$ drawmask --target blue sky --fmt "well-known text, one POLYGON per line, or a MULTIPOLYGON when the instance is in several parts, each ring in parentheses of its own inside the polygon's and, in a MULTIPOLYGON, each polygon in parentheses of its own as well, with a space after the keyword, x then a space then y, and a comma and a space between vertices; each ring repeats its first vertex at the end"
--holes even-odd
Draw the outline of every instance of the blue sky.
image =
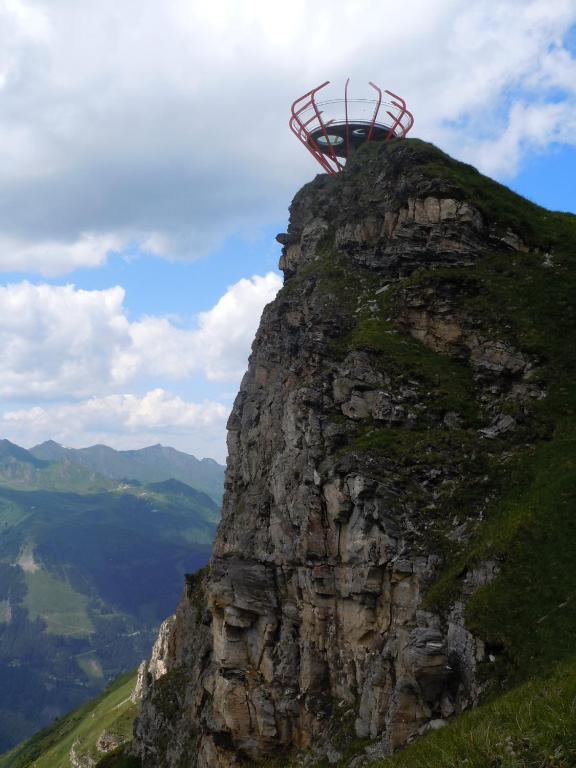
POLYGON ((294 98, 328 77, 338 89, 349 74, 354 95, 362 95, 369 78, 405 96, 417 119, 413 135, 429 140, 547 208, 576 211, 576 0, 477 0, 416 0, 392 14, 378 0, 341 0, 337 19, 328 0, 299 0, 283 5, 256 0, 224 0, 217 6, 170 0, 160 6, 152 0, 104 1, 80 8, 74 0, 0 0, 0 345, 0 432, 25 446, 50 437, 77 446, 103 441, 123 449, 159 442, 223 460, 226 417, 238 387, 261 311, 279 287, 277 232, 285 230, 291 196, 320 170, 287 130, 288 107, 294 98))
POLYGON ((536 154, 525 159, 518 173, 511 179, 506 180, 508 184, 513 190, 548 209, 576 213, 576 148, 559 145, 551 148, 548 152, 536 154))
POLYGON ((129 317, 135 319, 143 314, 172 315, 176 318, 188 319, 198 312, 208 310, 214 305, 230 285, 251 274, 262 274, 277 269, 281 248, 275 240, 275 235, 286 227, 286 220, 280 220, 254 235, 252 240, 231 236, 219 248, 195 261, 169 261, 147 253, 143 253, 136 248, 120 253, 111 253, 104 264, 97 269, 87 268, 73 270, 62 277, 46 278, 31 272, 8 272, 3 274, 3 282, 17 282, 25 280, 56 285, 69 282, 88 290, 101 290, 120 283, 126 290, 125 304, 129 317))

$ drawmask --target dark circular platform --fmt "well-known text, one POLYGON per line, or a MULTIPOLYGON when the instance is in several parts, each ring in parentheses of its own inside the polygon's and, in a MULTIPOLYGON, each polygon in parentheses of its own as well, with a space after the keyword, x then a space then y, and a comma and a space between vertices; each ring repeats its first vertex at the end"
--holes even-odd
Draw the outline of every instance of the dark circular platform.
MULTIPOLYGON (((325 133, 321 126, 310 133, 309 142, 313 142, 318 150, 324 154, 334 154, 338 157, 346 158, 349 150, 354 150, 367 141, 370 133, 371 122, 351 122, 347 124, 343 122, 330 124, 325 127, 325 133), (345 137, 348 129, 348 143, 345 137)), ((389 135, 390 127, 376 122, 372 127, 370 141, 376 141, 383 140, 389 135)))

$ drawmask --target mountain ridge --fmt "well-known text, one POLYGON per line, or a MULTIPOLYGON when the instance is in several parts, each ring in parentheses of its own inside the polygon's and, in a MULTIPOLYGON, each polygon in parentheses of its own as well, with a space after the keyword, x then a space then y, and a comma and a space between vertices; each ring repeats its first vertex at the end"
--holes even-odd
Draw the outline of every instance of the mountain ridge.
POLYGON ((103 444, 98 444, 81 449, 67 448, 50 439, 29 449, 30 453, 38 459, 49 460, 60 460, 65 459, 112 479, 121 480, 136 480, 140 482, 159 482, 173 478, 178 480, 209 494, 217 501, 221 501, 224 467, 214 460, 208 458, 198 459, 194 456, 170 447, 157 444, 140 449, 119 451, 103 444))
POLYGON ((117 483, 108 478, 65 458, 55 461, 35 455, 31 452, 5 439, 0 441, 0 485, 25 490, 39 489, 52 490, 64 489, 68 490, 87 491, 110 490, 116 487, 117 483))

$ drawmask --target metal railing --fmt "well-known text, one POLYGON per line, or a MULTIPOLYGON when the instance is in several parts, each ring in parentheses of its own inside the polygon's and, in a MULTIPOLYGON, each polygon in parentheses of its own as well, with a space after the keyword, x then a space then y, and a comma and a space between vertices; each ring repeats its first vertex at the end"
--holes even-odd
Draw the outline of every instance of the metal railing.
POLYGON ((377 99, 348 99, 349 78, 345 86, 344 99, 332 99, 320 102, 316 102, 316 94, 328 85, 330 81, 326 81, 294 101, 292 105, 289 127, 298 139, 329 174, 334 175, 342 171, 345 166, 344 160, 348 157, 351 150, 350 125, 365 125, 368 129, 365 141, 371 141, 377 128, 380 142, 404 137, 414 125, 414 119, 403 99, 389 90, 384 91, 392 100, 383 102, 383 91, 372 82, 368 83, 377 93, 377 99), (345 145, 344 152, 337 154, 328 129, 336 126, 343 127, 345 145), (318 137, 324 137, 321 147, 318 142, 318 137))

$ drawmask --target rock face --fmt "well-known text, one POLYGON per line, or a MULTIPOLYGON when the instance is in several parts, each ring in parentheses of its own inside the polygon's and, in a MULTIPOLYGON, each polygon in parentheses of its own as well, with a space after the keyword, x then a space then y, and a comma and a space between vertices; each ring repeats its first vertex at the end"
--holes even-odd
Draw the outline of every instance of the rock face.
MULTIPOLYGON (((142 708, 133 746, 145 766, 216 768, 309 748, 337 764, 336 735, 343 730, 374 743, 373 754, 385 754, 474 704, 480 694, 475 665, 487 655, 482 643, 464 627, 464 601, 439 614, 425 599, 451 542, 465 540, 482 516, 491 492, 486 486, 485 449, 504 451, 521 426, 526 403, 545 394, 531 378, 538 363, 509 342, 496 327, 486 327, 454 299, 469 290, 463 272, 495 253, 525 250, 519 234, 490 225, 456 185, 426 170, 440 153, 426 144, 408 141, 362 147, 339 178, 318 177, 294 198, 287 235, 280 235, 285 287, 264 311, 249 364, 228 423, 228 463, 222 520, 207 574, 188 583, 176 617, 164 624, 151 663, 141 669, 142 708), (436 283, 419 283, 418 274, 435 269, 436 283)), ((483 563, 463 577, 464 597, 497 573, 496 563, 483 563)))

